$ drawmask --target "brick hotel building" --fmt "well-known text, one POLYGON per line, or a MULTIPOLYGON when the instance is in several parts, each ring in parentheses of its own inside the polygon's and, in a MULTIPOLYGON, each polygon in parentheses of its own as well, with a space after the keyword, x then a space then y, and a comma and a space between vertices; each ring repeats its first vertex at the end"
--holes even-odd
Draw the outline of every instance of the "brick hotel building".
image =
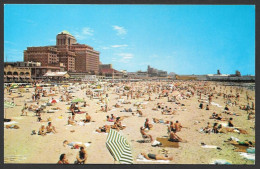
POLYGON ((74 72, 91 73, 98 74, 99 70, 99 52, 94 50, 93 47, 83 44, 79 44, 74 36, 67 31, 63 31, 56 36, 56 46, 31 47, 27 47, 27 50, 24 51, 24 62, 41 62, 42 66, 59 66, 59 63, 63 63, 66 71, 70 72, 74 72))

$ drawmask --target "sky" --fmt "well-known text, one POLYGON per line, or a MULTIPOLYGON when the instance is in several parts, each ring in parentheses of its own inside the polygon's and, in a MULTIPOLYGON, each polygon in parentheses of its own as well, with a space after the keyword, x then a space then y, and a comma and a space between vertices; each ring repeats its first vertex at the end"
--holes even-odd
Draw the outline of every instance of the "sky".
POLYGON ((154 68, 183 75, 192 74, 216 74, 218 69, 224 74, 234 74, 236 70, 240 71, 242 75, 255 75, 255 5, 34 5, 22 4, 18 5, 10 4, 4 4, 4 61, 23 61, 23 52, 27 47, 34 46, 56 45, 56 35, 65 29, 77 38, 78 43, 86 44, 91 46, 96 50, 100 52, 100 61, 105 64, 111 63, 116 70, 125 70, 132 72, 140 70, 146 71, 148 65, 154 68))

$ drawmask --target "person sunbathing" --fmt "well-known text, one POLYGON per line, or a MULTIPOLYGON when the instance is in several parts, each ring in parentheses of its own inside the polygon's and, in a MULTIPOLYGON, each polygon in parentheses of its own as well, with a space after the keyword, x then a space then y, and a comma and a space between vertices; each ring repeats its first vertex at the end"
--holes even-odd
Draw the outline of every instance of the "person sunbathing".
POLYGON ((45 136, 46 134, 45 130, 45 126, 43 125, 42 125, 39 130, 38 133, 38 135, 45 136))
POLYGON ((230 118, 228 122, 228 127, 234 127, 233 120, 232 122, 233 118, 230 118))
POLYGON ((53 127, 51 122, 48 122, 48 126, 46 127, 47 133, 52 133, 50 132, 55 133, 57 133, 57 130, 56 132, 54 125, 53 127))
POLYGON ((85 123, 86 123, 91 121, 91 117, 90 114, 89 116, 87 112, 85 118, 87 119, 83 120, 85 123))
POLYGON ((149 130, 154 126, 151 124, 149 124, 149 119, 147 117, 146 120, 144 124, 145 130, 147 128, 149 130))
POLYGON ((76 161, 77 159, 76 164, 85 164, 88 156, 86 151, 84 147, 81 147, 79 152, 76 157, 76 161))
POLYGON ((108 133, 110 130, 111 126, 107 125, 102 126, 104 127, 98 127, 100 128, 95 131, 99 133, 105 132, 103 133, 108 133))
POLYGON ((169 136, 169 140, 167 141, 176 142, 182 142, 183 141, 178 135, 177 137, 176 131, 171 131, 169 136))
POLYGON ((123 106, 120 106, 117 102, 115 105, 115 108, 119 108, 123 106))
POLYGON ((174 122, 174 124, 176 131, 177 132, 181 131, 182 126, 177 120, 175 124, 174 122))
POLYGON ((209 135, 212 129, 210 123, 208 122, 206 127, 204 129, 203 127, 203 131, 206 133, 209 133, 209 135))
POLYGON ((69 164, 68 160, 66 156, 66 154, 61 154, 60 156, 60 160, 56 163, 59 164, 69 164))
POLYGON ((69 116, 68 119, 68 125, 76 125, 76 124, 71 118, 71 116, 69 116))
POLYGON ((18 129, 21 128, 17 125, 6 125, 5 128, 8 129, 18 129))
POLYGON ((116 119, 111 119, 108 115, 107 117, 106 115, 107 119, 106 121, 110 122, 114 122, 115 120, 116 119))
POLYGON ((137 110, 137 114, 139 114, 139 116, 143 116, 143 112, 141 110, 137 110))
POLYGON ((122 126, 121 121, 120 123, 119 119, 118 117, 114 123, 115 126, 116 124, 116 130, 117 128, 121 130, 122 130, 126 128, 126 126, 122 126))
POLYGON ((209 110, 209 105, 206 105, 206 110, 209 110))
POLYGON ((69 146, 73 149, 79 149, 81 147, 87 147, 83 144, 79 144, 75 142, 71 142, 67 140, 64 140, 63 144, 64 148, 65 146, 69 146))
POLYGON ((151 135, 145 133, 144 127, 140 127, 140 132, 144 138, 150 138, 150 141, 153 141, 153 139, 151 135))

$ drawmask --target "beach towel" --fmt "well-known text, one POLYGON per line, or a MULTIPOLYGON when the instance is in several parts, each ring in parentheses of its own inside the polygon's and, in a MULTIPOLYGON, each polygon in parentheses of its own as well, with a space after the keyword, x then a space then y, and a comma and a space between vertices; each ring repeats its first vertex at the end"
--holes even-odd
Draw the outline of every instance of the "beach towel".
POLYGON ((246 159, 253 161, 255 161, 255 154, 249 153, 240 153, 240 156, 244 157, 246 159))
POLYGON ((216 160, 215 160, 211 163, 209 164, 223 165, 228 165, 233 164, 231 162, 223 159, 218 159, 216 160))
POLYGON ((203 145, 200 147, 205 148, 210 148, 217 149, 218 147, 219 146, 209 145, 203 145))
POLYGON ((141 162, 152 162, 163 163, 167 163, 171 161, 168 160, 149 160, 145 158, 144 157, 144 156, 140 155, 142 154, 139 154, 136 161, 141 162))
POLYGON ((15 121, 10 121, 12 122, 4 122, 4 125, 9 125, 19 123, 15 121))
POLYGON ((83 114, 87 112, 83 111, 79 111, 81 112, 74 112, 78 114, 83 114))
POLYGON ((211 106, 212 105, 219 107, 224 107, 222 106, 221 106, 217 103, 211 102, 211 106))
POLYGON ((103 134, 107 135, 108 133, 101 132, 101 133, 94 131, 93 132, 93 133, 98 134, 103 134))

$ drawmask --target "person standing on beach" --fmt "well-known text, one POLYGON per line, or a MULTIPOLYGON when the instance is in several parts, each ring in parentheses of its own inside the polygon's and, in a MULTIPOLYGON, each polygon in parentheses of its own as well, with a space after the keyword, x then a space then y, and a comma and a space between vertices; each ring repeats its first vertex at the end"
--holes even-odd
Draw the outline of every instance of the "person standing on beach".
POLYGON ((106 94, 105 103, 106 103, 105 112, 109 111, 108 110, 108 106, 109 102, 108 94, 106 94))

